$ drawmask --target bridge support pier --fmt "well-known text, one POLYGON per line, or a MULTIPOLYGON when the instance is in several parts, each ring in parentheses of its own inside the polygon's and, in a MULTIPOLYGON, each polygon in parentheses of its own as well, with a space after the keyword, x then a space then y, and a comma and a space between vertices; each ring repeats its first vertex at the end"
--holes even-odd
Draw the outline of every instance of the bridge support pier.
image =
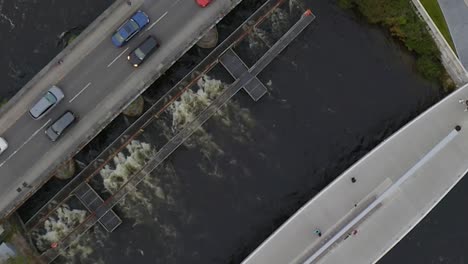
POLYGON ((197 46, 199 46, 201 48, 205 48, 207 49, 216 47, 216 46, 218 42, 218 31, 216 27, 216 26, 211 29, 198 41, 197 46))

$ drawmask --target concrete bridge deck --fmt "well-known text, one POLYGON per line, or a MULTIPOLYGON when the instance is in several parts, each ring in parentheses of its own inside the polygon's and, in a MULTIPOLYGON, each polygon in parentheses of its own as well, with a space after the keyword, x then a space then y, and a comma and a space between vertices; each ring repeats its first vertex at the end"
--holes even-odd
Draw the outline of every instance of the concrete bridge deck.
POLYGON ((346 171, 305 205, 244 260, 242 264, 328 263, 332 264, 341 263, 357 264, 366 263, 375 263, 400 240, 432 209, 468 171, 468 114, 465 110, 467 106, 464 100, 468 99, 468 85, 465 85, 419 116, 373 150, 346 171), (316 230, 321 231, 321 236, 315 234, 316 230))

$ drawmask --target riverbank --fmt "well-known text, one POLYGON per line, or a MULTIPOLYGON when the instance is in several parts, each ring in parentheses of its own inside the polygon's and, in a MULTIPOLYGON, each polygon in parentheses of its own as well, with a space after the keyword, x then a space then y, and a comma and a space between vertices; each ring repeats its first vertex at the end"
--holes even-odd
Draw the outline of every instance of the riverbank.
POLYGON ((31 244, 19 218, 16 214, 15 214, 10 217, 8 221, 3 223, 6 231, 3 240, 7 243, 13 246, 15 250, 17 255, 8 259, 5 264, 14 264, 18 263, 25 264, 44 264, 38 257, 38 255, 31 244))
POLYGON ((453 90, 456 86, 443 66, 440 57, 440 52, 437 46, 428 31, 425 22, 421 20, 415 11, 410 1, 404 0, 384 1, 374 0, 339 0, 339 4, 342 8, 353 10, 364 17, 370 24, 374 24, 382 26, 388 30, 392 36, 402 42, 406 48, 416 56, 416 66, 418 71, 427 79, 434 82, 438 82, 447 91, 453 90))
POLYGON ((6 99, 0 99, 0 108, 8 102, 8 100, 6 99))
POLYGON ((424 7, 440 31, 454 52, 456 53, 456 51, 454 43, 451 36, 444 16, 437 0, 420 0, 421 3, 424 7))

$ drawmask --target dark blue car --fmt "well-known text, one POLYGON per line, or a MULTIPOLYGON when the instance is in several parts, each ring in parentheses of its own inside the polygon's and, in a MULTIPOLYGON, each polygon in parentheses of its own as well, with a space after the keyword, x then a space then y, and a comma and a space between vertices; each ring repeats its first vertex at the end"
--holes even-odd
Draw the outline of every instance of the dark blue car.
POLYGON ((142 11, 138 11, 128 20, 116 31, 112 37, 112 42, 116 47, 120 47, 124 45, 143 28, 150 22, 149 17, 142 11))

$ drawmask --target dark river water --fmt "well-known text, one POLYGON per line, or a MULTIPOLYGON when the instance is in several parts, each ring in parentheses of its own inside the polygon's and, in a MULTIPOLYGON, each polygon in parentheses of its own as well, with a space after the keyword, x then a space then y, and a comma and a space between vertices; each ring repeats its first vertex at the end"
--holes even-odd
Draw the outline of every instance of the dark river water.
MULTIPOLYGON (((242 91, 174 153, 115 208, 124 223, 110 235, 98 225, 82 236, 56 263, 239 263, 296 210, 346 169, 392 133, 444 96, 439 87, 424 80, 415 72, 414 59, 379 28, 371 27, 351 13, 341 10, 332 0, 290 0, 256 33, 256 37, 245 41, 238 49, 245 60, 259 56, 264 49, 264 43, 272 42, 277 34, 295 20, 304 7, 310 7, 318 18, 276 59, 259 76, 270 92, 256 104, 242 91)), ((62 48, 60 37, 63 32, 84 28, 113 1, 81 0, 46 0, 36 1, 0 0, 1 80, 0 98, 9 98, 16 92, 62 48)), ((468 188, 466 180, 462 182, 400 243, 379 263, 463 263, 467 255, 464 242, 468 241, 468 233, 462 231, 468 218, 459 208, 468 197, 462 190, 468 188)), ((222 90, 228 80, 223 73, 215 70, 194 89, 172 106, 105 169, 90 184, 105 197, 110 195, 129 174, 129 168, 141 166, 164 141, 176 132, 222 90)), ((86 214, 70 201, 69 206, 44 229, 33 235, 39 248, 50 243, 59 232, 68 228, 63 219, 78 219, 86 214)), ((246 0, 219 26, 222 37, 234 28, 234 21, 247 16, 258 3, 253 0, 246 0)), ((172 70, 171 74, 182 76, 192 65, 205 51, 194 47, 178 70, 172 70)), ((145 102, 151 102, 158 88, 156 84, 146 93, 145 102)), ((125 120, 121 119, 120 126, 125 128, 125 120)))

